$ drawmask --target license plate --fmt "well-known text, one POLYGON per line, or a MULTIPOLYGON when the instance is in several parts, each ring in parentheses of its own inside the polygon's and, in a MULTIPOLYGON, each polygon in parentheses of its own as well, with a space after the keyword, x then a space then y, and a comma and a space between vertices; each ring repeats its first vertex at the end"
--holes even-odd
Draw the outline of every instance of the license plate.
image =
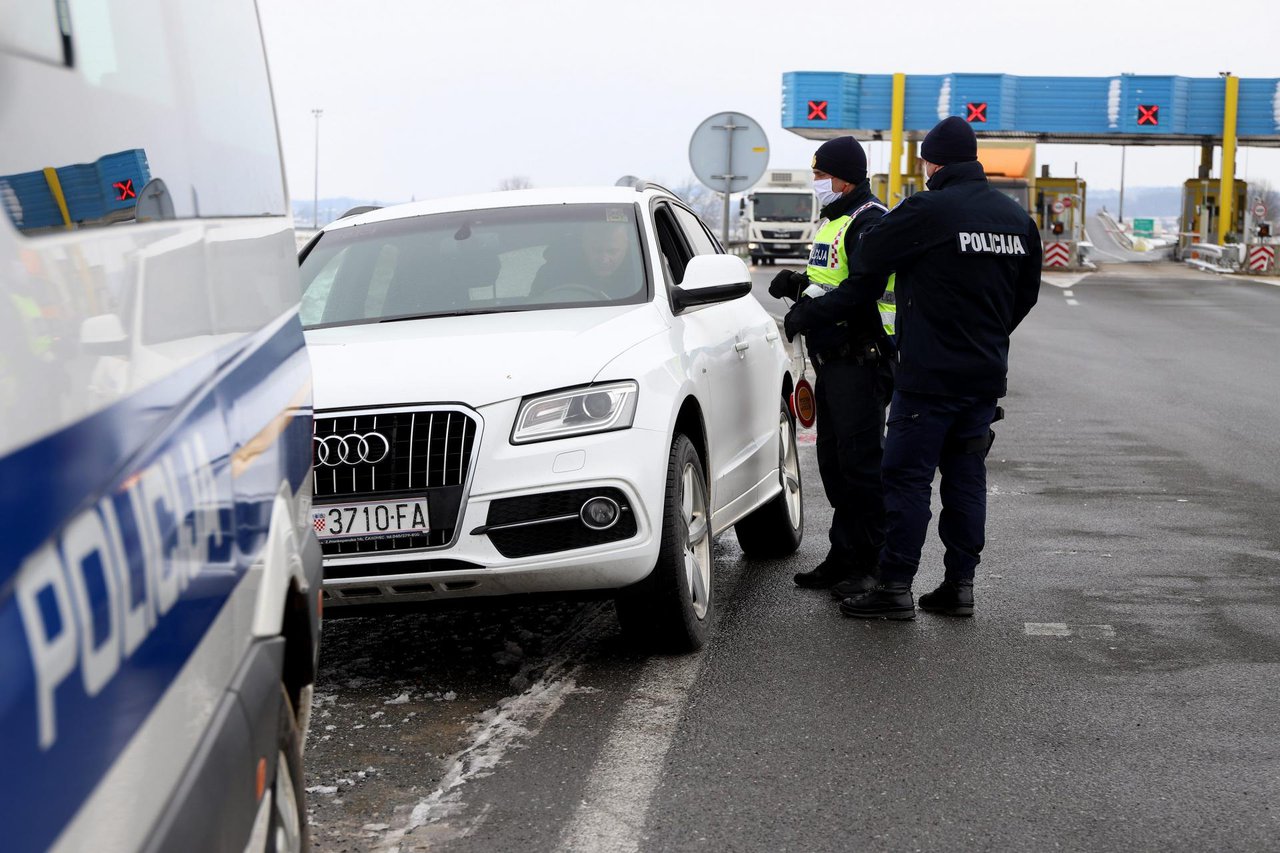
POLYGON ((429 518, 426 499, 418 500, 375 502, 346 505, 313 506, 313 528, 320 539, 363 537, 393 537, 429 532, 429 518))

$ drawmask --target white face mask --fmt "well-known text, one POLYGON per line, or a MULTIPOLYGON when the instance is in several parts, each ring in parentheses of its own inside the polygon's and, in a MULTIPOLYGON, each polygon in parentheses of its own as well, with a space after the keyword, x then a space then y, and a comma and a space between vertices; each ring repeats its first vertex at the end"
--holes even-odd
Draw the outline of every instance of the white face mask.
POLYGON ((819 202, 820 207, 825 207, 840 198, 842 194, 834 191, 832 187, 832 179, 828 178, 813 181, 813 190, 819 202))

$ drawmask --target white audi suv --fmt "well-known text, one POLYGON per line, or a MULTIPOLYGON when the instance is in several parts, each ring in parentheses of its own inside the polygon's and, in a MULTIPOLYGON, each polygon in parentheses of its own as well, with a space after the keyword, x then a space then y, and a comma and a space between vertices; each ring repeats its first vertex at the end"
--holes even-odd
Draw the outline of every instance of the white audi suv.
POLYGON ((301 252, 302 317, 315 374, 315 502, 312 522, 323 548, 327 607, 483 596, 594 591, 614 597, 623 629, 655 648, 700 648, 715 604, 712 539, 733 525, 748 556, 781 556, 795 551, 802 536, 803 510, 793 417, 787 405, 796 371, 774 321, 751 294, 750 273, 741 258, 727 254, 703 223, 668 190, 641 182, 623 187, 517 191, 409 204, 357 213, 326 226, 301 252))

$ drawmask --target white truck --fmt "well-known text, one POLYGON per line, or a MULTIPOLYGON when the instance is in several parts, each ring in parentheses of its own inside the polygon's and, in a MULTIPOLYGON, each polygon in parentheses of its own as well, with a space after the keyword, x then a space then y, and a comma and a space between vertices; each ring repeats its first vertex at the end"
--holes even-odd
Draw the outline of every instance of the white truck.
POLYGON ((740 210, 745 226, 745 235, 752 264, 772 263, 779 258, 803 261, 808 258, 819 215, 819 209, 812 188, 812 171, 804 168, 788 169, 768 169, 762 178, 741 202, 740 210))

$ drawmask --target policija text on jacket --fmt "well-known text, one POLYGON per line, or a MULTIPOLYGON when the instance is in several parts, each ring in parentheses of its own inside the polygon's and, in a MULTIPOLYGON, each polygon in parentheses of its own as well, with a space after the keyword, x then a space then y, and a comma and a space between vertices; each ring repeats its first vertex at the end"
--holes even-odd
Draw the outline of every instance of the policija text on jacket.
POLYGON ((898 362, 894 386, 902 392, 950 396, 1001 397, 1006 394, 1009 336, 1036 303, 1039 289, 1042 246, 1035 222, 1010 199, 1007 204, 990 204, 992 190, 978 161, 948 164, 928 181, 929 191, 911 196, 860 235, 850 254, 850 280, 856 302, 873 302, 883 293, 883 273, 896 270, 897 336, 898 362))

